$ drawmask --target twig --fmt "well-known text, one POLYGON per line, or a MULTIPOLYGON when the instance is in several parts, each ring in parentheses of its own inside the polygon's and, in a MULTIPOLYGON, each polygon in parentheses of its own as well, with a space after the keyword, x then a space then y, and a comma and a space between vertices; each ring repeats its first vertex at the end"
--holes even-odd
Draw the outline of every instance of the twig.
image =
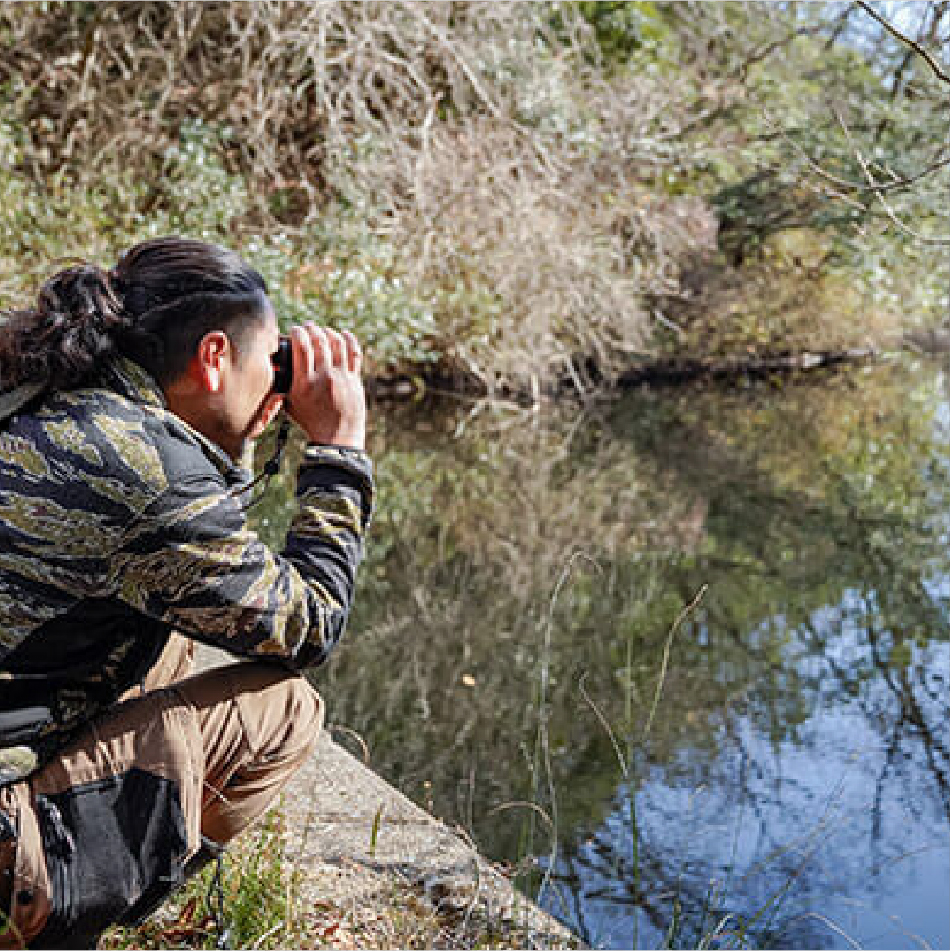
POLYGON ((918 240, 926 244, 942 246, 950 246, 950 239, 931 238, 916 231, 901 221, 886 199, 878 185, 863 155, 854 140, 850 130, 839 110, 835 109, 835 115, 867 179, 888 217, 897 227, 918 240))
POLYGON ((814 912, 807 912, 799 916, 792 920, 798 920, 812 918, 819 921, 846 940, 852 948, 860 949, 862 947, 838 925, 833 921, 820 913, 814 912))
POLYGON ((612 745, 621 767, 622 773, 625 779, 629 776, 629 768, 625 757, 617 741, 614 733, 609 723, 606 718, 587 692, 584 686, 584 682, 587 677, 589 672, 585 672, 580 679, 578 686, 586 702, 590 705, 601 724, 605 730, 612 745))
POLYGON ((552 877, 557 857, 558 818, 556 793, 550 756, 550 748, 547 731, 547 693, 549 678, 549 664, 555 608, 562 588, 569 578, 575 563, 579 559, 584 559, 591 563, 598 571, 602 570, 599 564, 583 551, 575 551, 564 566, 556 582, 548 607, 547 616, 544 624, 541 672, 541 681, 539 689, 538 726, 538 740, 548 787, 548 791, 551 807, 551 846, 549 856, 549 863, 538 889, 539 902, 552 877))
MULTIPOLYGON (((467 933, 473 912, 483 893, 483 881, 480 854, 472 837, 464 828, 456 827, 456 832, 470 847, 472 854, 472 864, 475 882, 475 887, 471 898, 467 904, 461 926, 461 930, 463 934, 467 933)), ((489 911, 488 898, 486 892, 486 923, 488 919, 489 911)))
POLYGON ((741 80, 747 76, 749 68, 772 55, 775 51, 787 45, 802 36, 816 35, 823 27, 817 25, 812 27, 801 27, 770 43, 750 55, 748 59, 741 63, 732 71, 732 75, 741 80))
POLYGON ((544 809, 539 804, 528 801, 519 800, 500 804, 489 811, 486 815, 491 816, 499 812, 505 811, 512 808, 525 807, 537 812, 552 828, 554 826, 552 819, 544 809))
POLYGON ((835 175, 824 168, 808 155, 806 151, 785 132, 779 129, 779 134, 783 140, 793 148, 818 175, 835 185, 853 191, 878 193, 900 189, 915 183, 936 171, 950 164, 950 154, 945 154, 946 148, 941 148, 928 165, 915 174, 885 182, 875 182, 871 184, 845 179, 835 175))
POLYGON ((364 764, 368 765, 371 759, 368 745, 360 734, 356 731, 350 728, 338 724, 334 724, 329 727, 330 733, 338 732, 350 737, 356 741, 361 748, 364 764))
POLYGON ((667 670, 672 641, 676 631, 685 618, 698 604, 708 590, 709 584, 703 584, 690 603, 682 610, 672 626, 669 632, 664 649, 659 675, 651 709, 644 732, 645 737, 649 736, 660 698, 667 670))
POLYGON ((276 933, 286 924, 282 921, 267 931, 260 935, 260 936, 250 948, 255 949, 262 948, 264 943, 267 938, 276 933))

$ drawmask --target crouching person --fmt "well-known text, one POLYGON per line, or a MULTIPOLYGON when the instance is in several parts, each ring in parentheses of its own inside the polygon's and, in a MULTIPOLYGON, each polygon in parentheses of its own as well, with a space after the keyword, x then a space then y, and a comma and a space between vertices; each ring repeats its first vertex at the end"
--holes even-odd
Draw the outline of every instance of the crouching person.
POLYGON ((0 331, 0 947, 78 947, 93 944, 105 927, 144 919, 181 882, 263 812, 313 749, 323 720, 322 702, 299 672, 322 662, 345 629, 372 504, 372 469, 364 451, 366 414, 359 345, 354 336, 307 324, 281 340, 263 279, 235 254, 201 242, 166 237, 132 247, 110 272, 88 265, 66 269, 44 284, 35 309, 6 313, 0 331), (282 554, 276 555, 248 529, 244 514, 254 490, 246 466, 252 445, 283 408, 310 440, 297 476, 297 508, 282 554), (191 670, 194 640, 226 649, 235 661, 197 675, 191 670))

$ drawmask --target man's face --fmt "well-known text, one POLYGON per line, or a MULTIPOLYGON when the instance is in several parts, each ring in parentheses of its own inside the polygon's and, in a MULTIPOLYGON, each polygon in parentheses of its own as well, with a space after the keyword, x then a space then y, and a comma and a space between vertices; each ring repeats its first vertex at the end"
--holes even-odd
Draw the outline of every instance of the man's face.
POLYGON ((222 374, 220 397, 217 408, 220 429, 216 441, 235 459, 241 458, 249 443, 258 438, 280 410, 284 398, 272 392, 274 374, 271 357, 278 345, 279 329, 272 309, 268 304, 265 315, 242 335, 240 341, 231 343, 232 354, 222 374))
POLYGON ((205 335, 198 344, 197 351, 180 377, 165 386, 164 391, 169 408, 210 440, 222 448, 234 461, 243 461, 251 442, 259 436, 280 410, 284 398, 271 391, 274 377, 271 356, 277 348, 279 337, 277 321, 269 302, 265 302, 262 311, 238 334, 215 330, 205 335))

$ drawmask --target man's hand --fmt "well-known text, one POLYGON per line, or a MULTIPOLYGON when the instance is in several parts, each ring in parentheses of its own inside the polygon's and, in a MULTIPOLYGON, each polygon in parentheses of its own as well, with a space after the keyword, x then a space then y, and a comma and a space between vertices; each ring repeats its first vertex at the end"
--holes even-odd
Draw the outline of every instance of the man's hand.
POLYGON ((312 442, 363 449, 365 445, 366 413, 365 394, 361 378, 362 352, 356 337, 349 331, 340 332, 308 322, 301 326, 294 326, 291 331, 294 363, 293 383, 286 405, 287 412, 304 430, 312 442))

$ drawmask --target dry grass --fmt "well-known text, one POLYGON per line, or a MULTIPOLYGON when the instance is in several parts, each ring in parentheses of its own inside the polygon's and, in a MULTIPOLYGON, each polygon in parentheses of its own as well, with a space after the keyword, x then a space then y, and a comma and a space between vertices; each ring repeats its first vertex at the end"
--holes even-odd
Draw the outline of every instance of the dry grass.
MULTIPOLYGON (((659 197, 648 185, 657 169, 677 162, 676 134, 689 113, 687 83, 679 93, 655 78, 610 79, 588 26, 569 5, 473 3, 335 3, 331 2, 18 4, 0 8, 0 81, 8 81, 23 119, 19 169, 39 183, 53 180, 88 187, 108 176, 131 178, 144 190, 136 209, 145 216, 178 200, 171 166, 184 136, 200 130, 231 172, 247 182, 247 206, 227 224, 238 235, 322 229, 354 254, 408 287, 435 314, 442 361, 492 389, 502 379, 524 390, 569 374, 585 389, 584 367, 592 363, 607 378, 649 347, 652 319, 642 303, 646 295, 676 291, 679 258, 687 248, 710 247, 715 222, 698 199, 659 197)), ((316 266, 309 273, 316 293, 327 276, 316 266)))
MULTIPOLYGON (((676 4, 677 26, 660 25, 672 12, 629 8, 676 34, 679 62, 645 58, 626 71, 610 67, 593 25, 574 4, 514 2, 203 2, 20 3, 0 5, 0 91, 8 111, 0 124, 0 157, 10 169, 0 180, 0 233, 9 249, 0 258, 0 291, 11 297, 21 291, 22 275, 63 250, 110 253, 161 228, 198 234, 243 248, 286 295, 279 303, 290 320, 314 313, 363 333, 383 372, 412 372, 432 363, 491 394, 507 388, 529 394, 568 380, 581 392, 611 381, 633 363, 709 345, 711 354, 795 349, 801 341, 777 305, 815 314, 807 332, 827 346, 861 332, 866 300, 823 317, 824 299, 840 300, 840 284, 809 298, 810 277, 795 274, 797 300, 772 293, 770 265, 697 288, 684 287, 683 262, 716 251, 717 218, 698 194, 750 173, 758 124, 740 62, 770 48, 784 21, 766 5, 730 8, 750 30, 731 28, 727 9, 676 4), (697 316, 698 332, 684 338, 672 329, 684 300, 697 316), (734 314, 729 297, 738 292, 777 313, 763 317, 756 302, 734 314)), ((857 281, 880 294, 891 259, 884 253, 857 281)), ((797 95, 799 77, 779 74, 783 96, 797 95)), ((888 302, 903 310, 905 282, 895 281, 888 302)), ((777 99, 784 114, 796 104, 777 99)))

